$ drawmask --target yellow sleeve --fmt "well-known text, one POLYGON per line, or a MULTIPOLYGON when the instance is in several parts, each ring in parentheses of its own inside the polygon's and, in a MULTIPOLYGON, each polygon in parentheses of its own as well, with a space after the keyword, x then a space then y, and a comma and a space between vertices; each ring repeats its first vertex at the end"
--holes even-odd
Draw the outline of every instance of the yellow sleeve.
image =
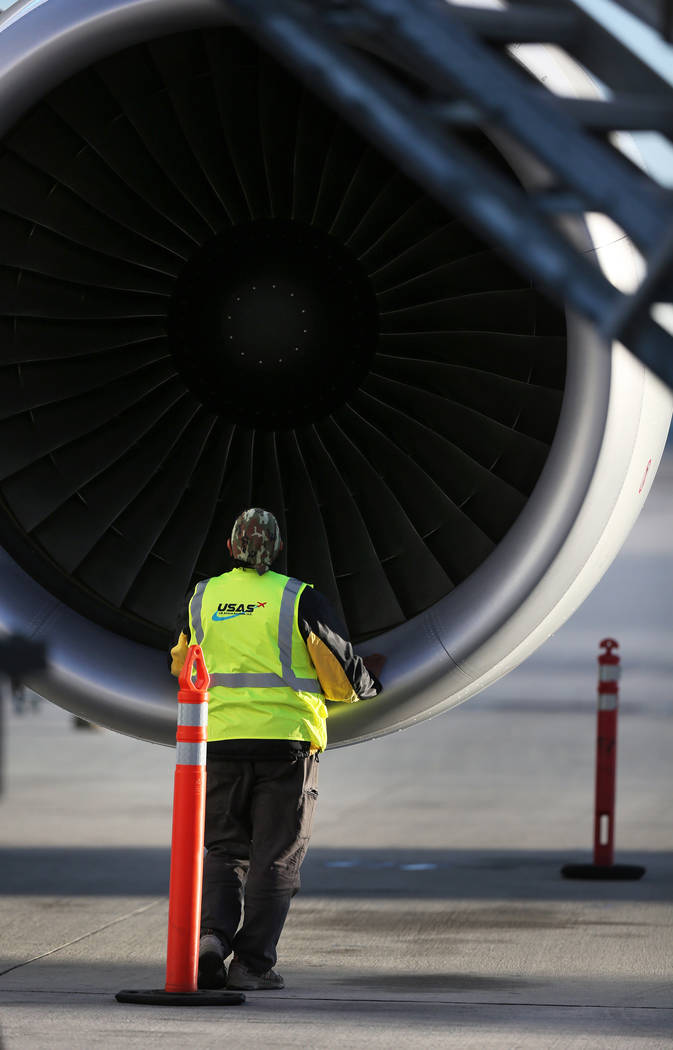
POLYGON ((333 701, 341 701, 349 703, 357 702, 359 699, 338 660, 324 642, 316 636, 314 632, 310 632, 306 641, 308 652, 315 669, 326 699, 333 701))
POLYGON ((188 639, 186 633, 182 632, 177 643, 170 651, 172 659, 171 668, 171 675, 178 677, 184 665, 187 656, 188 648, 188 639))

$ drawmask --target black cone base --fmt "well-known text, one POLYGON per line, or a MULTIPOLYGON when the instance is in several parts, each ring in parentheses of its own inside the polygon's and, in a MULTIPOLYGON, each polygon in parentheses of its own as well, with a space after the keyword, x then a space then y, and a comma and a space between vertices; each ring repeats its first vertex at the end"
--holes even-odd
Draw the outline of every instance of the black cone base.
POLYGON ((618 865, 570 864, 565 866, 560 870, 564 878, 576 879, 616 881, 636 880, 641 878, 646 871, 645 867, 634 865, 618 865))
POLYGON ((209 1006, 228 1006, 244 1004, 246 998, 244 994, 237 991, 215 990, 200 990, 190 993, 178 993, 168 992, 163 989, 151 989, 147 990, 122 990, 114 996, 118 1002, 123 1003, 145 1005, 182 1006, 204 1007, 209 1006))

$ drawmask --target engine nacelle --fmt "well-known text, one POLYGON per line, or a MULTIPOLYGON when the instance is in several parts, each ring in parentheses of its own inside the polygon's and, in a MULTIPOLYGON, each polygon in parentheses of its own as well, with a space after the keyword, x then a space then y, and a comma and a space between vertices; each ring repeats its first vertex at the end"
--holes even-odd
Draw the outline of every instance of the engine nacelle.
MULTIPOLYGON (((71 711, 119 731, 164 743, 175 741, 175 682, 166 673, 174 616, 190 585, 227 567, 226 539, 234 518, 246 505, 265 505, 278 516, 286 543, 279 569, 314 583, 340 607, 361 652, 385 653, 384 693, 374 701, 330 710, 330 744, 342 745, 401 729, 458 704, 516 666, 561 625, 600 579, 636 519, 659 463, 671 414, 671 393, 620 346, 606 348, 587 324, 556 309, 473 232, 445 211, 236 27, 223 0, 27 1, 0 17, 0 545, 0 625, 49 644, 49 668, 29 679, 31 687, 71 711)), ((466 131, 471 143, 524 183, 540 177, 527 160, 495 135, 466 131)), ((595 243, 579 222, 576 232, 608 267, 625 246, 595 243)))

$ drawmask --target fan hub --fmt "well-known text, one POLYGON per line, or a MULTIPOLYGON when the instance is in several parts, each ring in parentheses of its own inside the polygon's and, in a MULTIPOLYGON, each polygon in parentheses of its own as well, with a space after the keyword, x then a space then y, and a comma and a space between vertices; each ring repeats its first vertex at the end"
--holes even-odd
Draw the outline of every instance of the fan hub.
POLYGON ((291 428, 321 419, 345 402, 365 378, 376 350, 379 324, 376 298, 366 272, 346 246, 319 229, 291 220, 268 220, 241 224, 212 238, 195 252, 178 280, 169 315, 169 331, 173 357, 186 383, 206 407, 242 425, 270 430, 291 428))

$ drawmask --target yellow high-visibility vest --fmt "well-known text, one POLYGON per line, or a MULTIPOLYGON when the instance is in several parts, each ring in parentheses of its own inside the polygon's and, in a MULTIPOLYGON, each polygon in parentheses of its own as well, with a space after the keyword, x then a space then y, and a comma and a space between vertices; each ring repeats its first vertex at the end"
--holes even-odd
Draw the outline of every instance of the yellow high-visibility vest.
POLYGON ((260 576, 254 569, 235 568, 231 571, 197 584, 189 606, 191 643, 202 647, 211 682, 208 721, 208 740, 243 739, 281 739, 309 741, 322 750, 327 743, 326 723, 327 711, 322 690, 298 627, 297 612, 300 596, 307 584, 271 571, 260 576))

